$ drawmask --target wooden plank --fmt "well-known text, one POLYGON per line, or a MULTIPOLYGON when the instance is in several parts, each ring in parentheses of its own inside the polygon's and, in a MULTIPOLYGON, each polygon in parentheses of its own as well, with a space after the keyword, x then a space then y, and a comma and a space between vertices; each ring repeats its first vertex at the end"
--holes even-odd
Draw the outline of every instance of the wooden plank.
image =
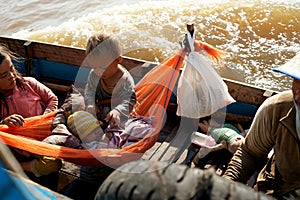
POLYGON ((156 142, 153 146, 144 153, 141 159, 146 160, 151 160, 156 151, 161 147, 159 146, 163 143, 159 142, 156 142))
MULTIPOLYGON (((81 66, 86 56, 85 49, 55 44, 55 45, 49 43, 33 41, 29 40, 24 40, 6 37, 0 37, 0 43, 5 44, 9 49, 17 54, 22 57, 25 58, 28 53, 30 53, 33 58, 59 62, 76 66, 81 66), (26 47, 30 46, 30 51, 31 52, 26 52, 26 47), (25 47, 24 44, 28 44, 25 47)), ((130 71, 130 70, 147 62, 151 65, 157 65, 155 63, 123 56, 122 65, 130 71)))
POLYGON ((277 93, 276 91, 267 90, 257 87, 243 83, 234 81, 233 80, 223 79, 226 84, 227 84, 229 91, 229 92, 233 98, 237 101, 238 101, 251 104, 258 106, 267 98, 277 93), (266 94, 266 90, 268 95, 269 96, 264 95, 266 94))
POLYGON ((143 159, 151 160, 156 158, 153 158, 153 156, 158 152, 160 148, 164 148, 162 146, 164 142, 168 142, 173 138, 172 133, 173 135, 174 126, 177 126, 179 119, 176 115, 175 113, 167 113, 167 118, 165 123, 162 129, 161 128, 160 134, 157 141, 154 146, 145 152, 142 158, 143 159))
POLYGON ((0 43, 4 45, 10 49, 11 51, 24 58, 26 57, 26 52, 24 47, 22 46, 28 41, 24 40, 11 38, 4 37, 0 37, 0 43))
POLYGON ((182 131, 178 131, 178 128, 174 128, 174 131, 172 140, 170 142, 166 142, 162 145, 165 145, 160 147, 164 149, 164 153, 160 156, 159 160, 162 161, 166 161, 170 163, 173 162, 177 162, 177 160, 181 157, 183 153, 190 144, 190 137, 192 133, 190 132, 182 131))
POLYGON ((24 62, 25 66, 25 75, 28 76, 30 75, 31 70, 32 66, 31 68, 32 52, 32 46, 30 41, 26 42, 25 42, 23 46, 25 50, 25 54, 26 54, 24 58, 25 58, 24 62))
POLYGON ((186 148, 179 158, 175 163, 180 164, 182 164, 186 157, 187 153, 188 150, 186 148))
POLYGON ((41 82, 48 87, 53 90, 63 91, 64 92, 68 92, 70 90, 70 86, 66 86, 52 83, 45 82, 41 82))
MULTIPOLYGON (((186 157, 188 151, 186 148, 183 153, 182 153, 180 157, 175 163, 178 164, 183 164, 184 161, 186 157)), ((195 168, 196 167, 194 163, 192 162, 190 167, 193 168, 195 168)))
POLYGON ((76 66, 81 66, 86 56, 85 54, 85 50, 81 48, 82 49, 78 48, 64 46, 60 45, 51 45, 46 43, 34 42, 32 43, 33 49, 33 57, 35 58, 53 61, 59 62, 76 66))
POLYGON ((159 161, 164 161, 171 162, 175 161, 176 157, 175 158, 178 148, 179 147, 173 146, 172 147, 171 143, 177 134, 178 126, 177 126, 173 128, 173 129, 164 142, 162 142, 158 149, 157 147, 154 153, 153 151, 153 154, 150 159, 150 160, 159 161))
POLYGON ((231 124, 237 123, 241 124, 244 129, 248 129, 250 126, 252 122, 254 117, 250 117, 244 116, 228 113, 226 115, 226 121, 229 123, 233 123, 231 124))
POLYGON ((58 184, 57 191, 59 191, 65 187, 68 184, 76 179, 78 179, 80 175, 80 166, 72 163, 66 162, 64 160, 62 168, 59 172, 59 179, 58 184))

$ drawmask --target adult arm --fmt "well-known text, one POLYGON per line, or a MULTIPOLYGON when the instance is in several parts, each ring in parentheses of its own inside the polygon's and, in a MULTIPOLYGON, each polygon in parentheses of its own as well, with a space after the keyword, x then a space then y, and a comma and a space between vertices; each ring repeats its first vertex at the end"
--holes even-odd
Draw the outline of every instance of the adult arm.
POLYGON ((275 141, 272 128, 272 122, 273 118, 272 111, 275 108, 272 106, 268 106, 268 102, 266 102, 259 108, 248 133, 244 141, 238 149, 231 160, 225 173, 223 176, 231 180, 246 183, 246 182, 256 170, 260 169, 262 165, 265 161, 269 152, 272 148, 275 141))

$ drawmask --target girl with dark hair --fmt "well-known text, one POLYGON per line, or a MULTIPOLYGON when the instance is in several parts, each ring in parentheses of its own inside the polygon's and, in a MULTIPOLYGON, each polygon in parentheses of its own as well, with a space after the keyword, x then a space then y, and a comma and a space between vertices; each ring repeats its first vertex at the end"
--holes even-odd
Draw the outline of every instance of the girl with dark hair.
MULTIPOLYGON (((24 122, 24 118, 46 114, 57 109, 58 99, 56 95, 47 87, 32 77, 24 77, 19 73, 16 70, 11 59, 17 59, 16 55, 4 46, 0 45, 0 124, 18 128, 23 126, 24 122)), ((61 160, 56 159, 43 156, 34 155, 28 152, 23 151, 19 149, 15 149, 11 148, 14 154, 24 170, 31 177, 35 178, 57 172, 61 167, 61 160)))

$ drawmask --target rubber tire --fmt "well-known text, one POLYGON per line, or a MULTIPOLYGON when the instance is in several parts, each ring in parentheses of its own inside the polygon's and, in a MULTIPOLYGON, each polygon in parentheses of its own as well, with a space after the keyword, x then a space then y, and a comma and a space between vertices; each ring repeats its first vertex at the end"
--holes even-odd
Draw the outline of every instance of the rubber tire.
POLYGON ((254 192, 253 189, 240 183, 233 183, 226 179, 215 174, 214 170, 203 170, 195 168, 190 168, 184 165, 172 164, 161 162, 145 160, 140 160, 125 164, 110 174, 100 187, 95 197, 98 200, 111 200, 115 199, 122 200, 149 200, 166 199, 170 200, 201 199, 205 199, 218 200, 222 199, 241 200, 251 200, 255 199, 259 200, 274 199, 273 197, 259 192, 254 192))

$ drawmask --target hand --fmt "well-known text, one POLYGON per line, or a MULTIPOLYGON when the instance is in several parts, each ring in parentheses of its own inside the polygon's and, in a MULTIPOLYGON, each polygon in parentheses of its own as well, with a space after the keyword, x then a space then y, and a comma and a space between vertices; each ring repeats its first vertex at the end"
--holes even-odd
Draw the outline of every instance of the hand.
POLYGON ((220 143, 222 148, 227 148, 227 144, 225 140, 222 140, 220 143))
POLYGON ((104 120, 109 123, 110 128, 112 128, 120 125, 120 113, 116 110, 111 110, 107 115, 105 119, 104 120))
POLYGON ((3 119, 3 124, 4 124, 10 127, 22 127, 24 123, 25 122, 23 117, 22 116, 17 114, 12 114, 14 115, 11 115, 3 119))
POLYGON ((86 111, 94 115, 96 114, 96 109, 94 105, 89 105, 86 107, 86 111))

